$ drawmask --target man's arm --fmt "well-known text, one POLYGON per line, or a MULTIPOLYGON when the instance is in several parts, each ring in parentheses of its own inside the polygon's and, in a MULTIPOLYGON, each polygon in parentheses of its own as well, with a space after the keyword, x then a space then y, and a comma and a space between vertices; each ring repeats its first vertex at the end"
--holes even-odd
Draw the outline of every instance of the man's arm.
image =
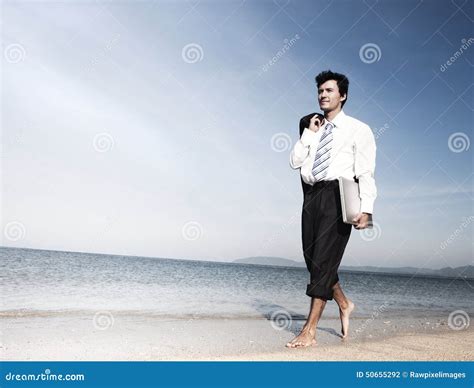
POLYGON ((361 213, 373 214, 374 202, 377 196, 377 191, 375 183, 374 175, 376 159, 376 145, 374 136, 369 126, 364 125, 358 129, 355 142, 355 173, 356 177, 359 181, 359 187, 361 202, 361 213))
POLYGON ((301 118, 299 126, 300 139, 297 141, 290 154, 290 164, 291 168, 296 169, 301 167, 308 156, 310 151, 310 146, 316 135, 316 132, 309 130, 310 123, 310 119, 317 113, 314 113, 301 118))

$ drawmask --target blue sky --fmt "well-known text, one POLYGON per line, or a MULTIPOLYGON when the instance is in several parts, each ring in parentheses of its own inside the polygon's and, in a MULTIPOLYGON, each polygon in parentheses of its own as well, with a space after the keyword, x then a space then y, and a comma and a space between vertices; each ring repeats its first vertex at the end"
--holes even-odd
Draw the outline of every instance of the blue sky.
POLYGON ((377 141, 376 180, 378 195, 374 210, 375 229, 362 232, 354 229, 342 264, 351 265, 442 267, 472 264, 473 178, 472 136, 474 40, 472 36, 473 6, 471 2, 396 1, 224 1, 58 2, 26 1, 2 3, 2 245, 34 248, 208 260, 228 260, 250 256, 278 256, 302 261, 300 222, 302 199, 299 171, 289 168, 289 151, 298 137, 299 117, 317 110, 315 76, 326 68, 346 74, 351 82, 345 112, 369 124, 377 141))

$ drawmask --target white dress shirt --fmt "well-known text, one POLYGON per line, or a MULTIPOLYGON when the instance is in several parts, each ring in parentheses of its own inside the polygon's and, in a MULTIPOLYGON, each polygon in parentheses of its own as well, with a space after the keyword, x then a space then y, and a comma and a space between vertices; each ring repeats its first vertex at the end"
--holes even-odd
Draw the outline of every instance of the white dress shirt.
MULTIPOLYGON (((374 203, 377 193, 374 176, 376 153, 376 144, 372 131, 368 125, 346 114, 341 110, 331 122, 334 126, 332 132, 333 136, 330 162, 325 180, 334 180, 341 176, 352 180, 355 175, 359 180, 359 186, 361 202, 360 212, 372 214, 374 203)), ((310 185, 314 185, 315 181, 312 170, 320 137, 328 120, 323 125, 317 132, 305 128, 300 138, 293 147, 290 156, 290 166, 294 169, 300 168, 301 176, 304 182, 310 185)))

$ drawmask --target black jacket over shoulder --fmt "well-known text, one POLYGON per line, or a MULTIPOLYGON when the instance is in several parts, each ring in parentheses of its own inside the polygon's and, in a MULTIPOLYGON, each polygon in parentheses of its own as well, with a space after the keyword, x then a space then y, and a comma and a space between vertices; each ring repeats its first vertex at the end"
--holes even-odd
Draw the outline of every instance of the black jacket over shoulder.
MULTIPOLYGON (((305 128, 309 128, 310 123, 310 119, 315 115, 318 113, 314 112, 301 118, 300 121, 299 127, 299 131, 300 139, 305 129, 305 128)), ((302 185, 303 193, 305 194, 311 187, 312 186, 305 183, 300 174, 300 177, 302 185)))

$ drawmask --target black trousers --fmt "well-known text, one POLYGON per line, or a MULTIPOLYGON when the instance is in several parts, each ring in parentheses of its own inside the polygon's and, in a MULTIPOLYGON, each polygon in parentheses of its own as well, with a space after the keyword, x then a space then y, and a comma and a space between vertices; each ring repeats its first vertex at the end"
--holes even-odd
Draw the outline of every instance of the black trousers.
POLYGON ((333 287, 339 280, 338 269, 353 226, 343 222, 339 186, 337 180, 315 182, 304 194, 304 199, 302 215, 302 238, 304 258, 310 275, 310 282, 307 286, 306 295, 326 300, 333 300, 333 287))

